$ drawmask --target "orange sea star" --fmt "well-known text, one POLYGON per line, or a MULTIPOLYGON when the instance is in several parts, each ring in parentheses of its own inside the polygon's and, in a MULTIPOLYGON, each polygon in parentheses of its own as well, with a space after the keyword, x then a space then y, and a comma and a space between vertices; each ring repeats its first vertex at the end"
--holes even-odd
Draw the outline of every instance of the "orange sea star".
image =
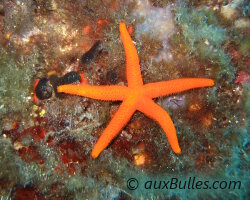
POLYGON ((120 23, 119 28, 125 52, 126 60, 126 73, 128 86, 93 86, 85 84, 73 85, 75 84, 62 85, 58 87, 58 92, 62 92, 91 98, 99 100, 116 101, 123 101, 121 105, 93 148, 91 156, 96 159, 99 155, 110 143, 118 134, 122 128, 126 125, 135 111, 138 110, 158 122, 163 129, 167 137, 171 147, 176 154, 180 154, 181 150, 179 146, 175 127, 170 117, 167 112, 153 101, 152 99, 160 96, 164 96, 180 92, 191 89, 211 86, 215 85, 213 79, 199 78, 185 78, 167 81, 143 84, 139 63, 139 59, 136 48, 127 30, 125 23, 120 23))

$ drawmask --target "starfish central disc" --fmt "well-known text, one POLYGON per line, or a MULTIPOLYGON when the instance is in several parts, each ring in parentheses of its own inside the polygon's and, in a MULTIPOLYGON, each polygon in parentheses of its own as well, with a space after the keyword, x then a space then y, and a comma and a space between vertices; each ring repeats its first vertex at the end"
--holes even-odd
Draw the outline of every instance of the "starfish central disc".
POLYGON ((176 130, 170 116, 165 110, 155 103, 152 99, 160 96, 164 96, 192 89, 213 86, 215 82, 211 79, 203 78, 185 78, 167 81, 143 84, 139 63, 139 59, 136 48, 127 30, 125 23, 120 23, 119 28, 123 45, 124 46, 126 61, 126 74, 128 86, 117 86, 113 85, 109 86, 93 86, 85 84, 73 85, 75 84, 62 85, 57 88, 57 91, 60 92, 87 97, 99 100, 112 101, 122 101, 121 105, 108 125, 105 129, 92 150, 91 156, 96 159, 102 151, 106 148, 128 122, 136 110, 140 111, 157 122, 161 126, 165 133, 172 149, 178 155, 181 151, 177 137, 176 130))

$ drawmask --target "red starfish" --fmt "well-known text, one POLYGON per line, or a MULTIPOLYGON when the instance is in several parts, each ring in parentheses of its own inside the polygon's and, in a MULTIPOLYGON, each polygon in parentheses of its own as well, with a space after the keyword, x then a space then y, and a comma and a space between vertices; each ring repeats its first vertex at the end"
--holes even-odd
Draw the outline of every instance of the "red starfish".
POLYGON ((164 96, 196 88, 213 86, 215 82, 211 79, 201 78, 185 78, 167 81, 153 83, 143 84, 142 76, 140 71, 139 60, 136 48, 126 28, 125 23, 120 23, 119 27, 121 36, 125 51, 126 59, 126 71, 128 86, 93 86, 85 84, 75 85, 71 84, 67 85, 62 85, 58 87, 58 92, 62 92, 91 98, 99 100, 114 101, 123 101, 121 105, 95 145, 92 151, 91 156, 96 159, 99 155, 110 143, 118 134, 122 128, 126 125, 135 111, 138 110, 158 122, 163 129, 173 150, 178 155, 181 151, 179 146, 175 127, 170 117, 167 112, 153 101, 152 99, 160 96, 164 96))

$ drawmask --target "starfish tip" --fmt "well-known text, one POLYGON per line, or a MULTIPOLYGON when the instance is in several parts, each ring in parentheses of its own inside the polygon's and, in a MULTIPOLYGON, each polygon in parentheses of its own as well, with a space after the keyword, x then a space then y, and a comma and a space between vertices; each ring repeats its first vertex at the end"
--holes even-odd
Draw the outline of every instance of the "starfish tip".
POLYGON ((119 29, 126 28, 126 26, 125 22, 120 22, 119 27, 119 29))
POLYGON ((175 154, 180 154, 181 153, 181 149, 179 148, 178 148, 174 150, 175 154))
POLYGON ((97 153, 92 151, 91 153, 91 157, 94 159, 95 159, 100 155, 97 153))
POLYGON ((210 79, 210 86, 213 86, 214 84, 214 80, 210 79))
POLYGON ((58 86, 57 89, 58 94, 59 93, 63 92, 63 90, 62 86, 58 86))

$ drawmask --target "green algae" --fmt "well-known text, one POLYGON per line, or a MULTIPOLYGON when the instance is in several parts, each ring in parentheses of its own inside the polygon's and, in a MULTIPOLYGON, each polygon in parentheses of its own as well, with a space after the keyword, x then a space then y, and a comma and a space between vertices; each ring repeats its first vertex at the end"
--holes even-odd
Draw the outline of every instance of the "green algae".
POLYGON ((246 56, 246 57, 250 56, 250 36, 247 36, 247 37, 241 40, 239 49, 239 53, 242 55, 246 56))
POLYGON ((189 51, 202 59, 202 60, 211 62, 214 67, 218 67, 218 71, 217 80, 221 77, 226 75, 229 81, 232 81, 234 77, 234 70, 233 66, 231 62, 231 58, 225 52, 225 48, 223 44, 228 37, 226 29, 219 26, 217 18, 215 14, 209 8, 193 9, 189 8, 184 4, 179 5, 175 10, 176 14, 175 21, 181 29, 184 40, 186 47, 189 51))
POLYGON ((33 73, 29 65, 20 65, 5 51, 2 48, 0 51, 0 75, 1 73, 0 82, 0 95, 1 99, 0 104, 0 115, 6 114, 17 113, 25 113, 28 109, 29 103, 31 99, 30 95, 31 84, 32 86, 31 78, 33 77, 33 73))

